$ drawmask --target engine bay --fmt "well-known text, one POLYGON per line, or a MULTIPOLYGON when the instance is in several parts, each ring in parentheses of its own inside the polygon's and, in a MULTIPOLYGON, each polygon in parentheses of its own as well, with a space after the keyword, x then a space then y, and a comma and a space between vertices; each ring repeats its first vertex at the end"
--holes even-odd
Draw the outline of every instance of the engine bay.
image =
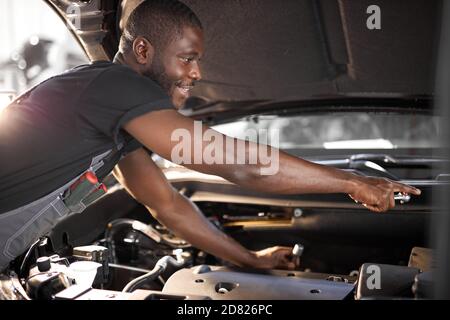
POLYGON ((179 189, 193 199, 205 215, 214 225, 249 249, 256 250, 275 245, 293 246, 293 257, 299 260, 297 270, 262 270, 238 268, 229 263, 200 250, 174 235, 156 220, 120 186, 106 195, 82 213, 71 216, 60 222, 49 235, 40 239, 22 256, 15 260, 9 271, 1 276, 0 295, 2 299, 25 300, 191 300, 319 300, 398 299, 426 298, 431 289, 432 252, 426 246, 425 226, 429 223, 430 212, 417 204, 401 206, 394 212, 378 215, 359 209, 339 207, 338 199, 327 199, 334 202, 334 208, 320 207, 310 195, 309 204, 303 200, 282 199, 252 202, 248 194, 246 201, 227 201, 222 198, 212 201, 213 190, 209 188, 209 198, 201 201, 199 192, 190 193, 179 189))

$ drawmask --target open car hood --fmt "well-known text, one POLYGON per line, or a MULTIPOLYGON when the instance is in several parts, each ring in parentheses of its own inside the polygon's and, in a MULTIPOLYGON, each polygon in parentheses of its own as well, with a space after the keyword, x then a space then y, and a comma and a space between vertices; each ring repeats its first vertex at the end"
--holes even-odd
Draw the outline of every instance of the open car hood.
MULTIPOLYGON (((438 225, 435 216, 446 217, 435 196, 448 195, 448 160, 435 157, 428 149, 414 147, 409 155, 400 149, 344 153, 320 155, 310 160, 362 175, 394 179, 422 189, 420 198, 397 193, 398 205, 386 214, 374 214, 358 203, 351 201, 346 194, 269 194, 239 186, 218 177, 193 172, 178 166, 160 166, 166 178, 177 191, 194 203, 210 223, 247 248, 255 251, 281 244, 293 247, 292 253, 299 265, 295 270, 257 270, 228 267, 229 263, 191 245, 160 223, 110 175, 102 181, 110 190, 81 214, 71 214, 57 224, 47 236, 36 241, 22 257, 14 262, 15 272, 0 275, 0 299, 71 300, 176 300, 207 299, 220 300, 335 299, 339 300, 408 299, 429 299, 435 283, 448 287, 448 267, 442 268, 443 277, 435 277, 436 252, 429 248, 429 234, 438 234, 448 243, 447 221, 438 225), (94 275, 87 285, 72 268, 76 262, 95 263, 94 275)), ((282 6, 273 0, 226 1, 226 5, 217 0, 187 1, 204 22, 208 49, 203 62, 204 79, 196 88, 197 102, 205 104, 194 109, 206 117, 218 112, 233 114, 239 108, 250 114, 273 110, 281 114, 290 108, 301 107, 305 112, 362 111, 374 108, 381 112, 401 112, 405 110, 429 114, 432 103, 435 41, 438 37, 439 2, 377 0, 382 12, 382 30, 368 31, 365 25, 368 1, 360 0, 283 1, 282 6)), ((70 24, 77 15, 65 14, 74 1, 82 11, 80 28, 72 31, 92 61, 111 59, 116 51, 120 29, 127 15, 140 0, 45 0, 70 24)), ((411 135, 417 146, 422 135, 411 135)), ((368 128, 369 120, 362 123, 360 132, 368 128)), ((287 188, 280 179, 280 188, 287 188)), ((421 124, 414 119, 415 128, 421 124)))
MULTIPOLYGON (((193 89, 194 105, 215 101, 284 100, 301 100, 321 97, 340 96, 367 96, 390 97, 433 94, 434 65, 439 29, 441 1, 416 0, 412 1, 395 1, 381 0, 376 3, 380 7, 381 30, 369 30, 366 24, 370 14, 365 11, 373 3, 365 0, 355 1, 342 0, 302 1, 252 1, 184 0, 198 15, 204 26, 206 43, 206 51, 202 63, 203 80, 193 89)), ((141 0, 81 1, 57 0, 45 0, 68 22, 69 27, 91 60, 111 60, 117 49, 120 30, 129 14, 141 0), (80 29, 74 27, 75 15, 66 14, 68 7, 73 3, 77 4, 81 12, 80 29)))

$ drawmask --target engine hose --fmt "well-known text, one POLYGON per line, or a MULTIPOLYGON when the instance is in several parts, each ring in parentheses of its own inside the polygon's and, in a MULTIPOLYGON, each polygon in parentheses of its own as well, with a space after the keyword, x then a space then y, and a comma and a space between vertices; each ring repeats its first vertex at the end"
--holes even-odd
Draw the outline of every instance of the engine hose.
POLYGON ((106 244, 110 250, 111 258, 111 263, 117 263, 116 259, 113 238, 117 228, 122 225, 126 225, 146 236, 156 242, 161 243, 173 248, 186 248, 192 246, 184 241, 179 241, 168 239, 163 235, 156 230, 150 225, 145 224, 137 220, 131 219, 127 219, 123 218, 121 219, 117 219, 109 222, 107 228, 105 232, 105 238, 106 244))
POLYGON ((175 260, 172 256, 165 256, 157 261, 154 268, 149 272, 129 282, 124 288, 121 292, 131 292, 135 290, 140 286, 149 281, 153 281, 165 271, 169 263, 176 267, 181 267, 184 265, 185 261, 181 259, 180 261, 175 260))
POLYGON ((105 233, 105 241, 106 245, 110 252, 110 262, 113 263, 117 263, 115 251, 115 247, 113 239, 115 232, 118 226, 123 225, 127 225, 132 226, 132 225, 135 220, 131 219, 117 219, 108 223, 105 233))

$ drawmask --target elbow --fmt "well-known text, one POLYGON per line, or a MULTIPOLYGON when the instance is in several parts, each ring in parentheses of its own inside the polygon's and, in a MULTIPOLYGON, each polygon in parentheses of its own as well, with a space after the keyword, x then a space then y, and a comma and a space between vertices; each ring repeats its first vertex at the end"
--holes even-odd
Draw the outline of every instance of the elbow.
POLYGON ((178 193, 174 190, 172 193, 160 198, 155 202, 151 203, 145 200, 140 202, 147 207, 150 212, 155 219, 164 224, 168 224, 172 219, 176 219, 177 212, 176 205, 178 193))
POLYGON ((225 179, 236 184, 240 185, 252 183, 256 181, 261 178, 260 169, 259 165, 235 165, 231 166, 227 166, 226 170, 218 175, 222 176, 225 179))

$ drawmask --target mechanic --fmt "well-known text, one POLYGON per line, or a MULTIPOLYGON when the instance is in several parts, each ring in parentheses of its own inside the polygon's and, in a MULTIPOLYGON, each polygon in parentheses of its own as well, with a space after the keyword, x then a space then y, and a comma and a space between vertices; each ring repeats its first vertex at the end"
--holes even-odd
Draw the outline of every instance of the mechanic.
MULTIPOLYGON (((145 205, 156 219, 179 236, 198 248, 241 267, 268 268, 294 268, 289 247, 274 247, 255 252, 248 250, 219 230, 207 220, 194 203, 173 188, 149 155, 148 149, 169 160, 176 142, 172 141, 171 134, 178 129, 184 129, 191 133, 194 147, 194 121, 178 112, 188 97, 190 89, 201 79, 200 60, 204 54, 203 29, 199 20, 189 7, 175 0, 149 0, 141 3, 131 14, 125 26, 114 62, 102 61, 80 66, 43 82, 20 97, 3 111, 0 120, 0 269, 7 267, 8 263, 23 253, 40 236, 50 231, 56 222, 71 212, 62 196, 73 183, 88 170, 93 170, 100 179, 112 171, 118 180, 136 200, 145 205)), ((279 170, 271 175, 260 175, 260 169, 265 165, 259 161, 255 164, 184 164, 189 168, 203 173, 217 175, 243 187, 259 191, 281 194, 322 193, 345 193, 372 211, 383 212, 395 206, 394 192, 420 195, 419 189, 385 179, 359 176, 339 169, 312 163, 279 151, 279 170)), ((244 142, 246 154, 263 147, 255 143, 244 142)), ((235 151, 223 148, 223 157, 236 159, 235 151)), ((202 130, 212 130, 203 125, 202 130)))

